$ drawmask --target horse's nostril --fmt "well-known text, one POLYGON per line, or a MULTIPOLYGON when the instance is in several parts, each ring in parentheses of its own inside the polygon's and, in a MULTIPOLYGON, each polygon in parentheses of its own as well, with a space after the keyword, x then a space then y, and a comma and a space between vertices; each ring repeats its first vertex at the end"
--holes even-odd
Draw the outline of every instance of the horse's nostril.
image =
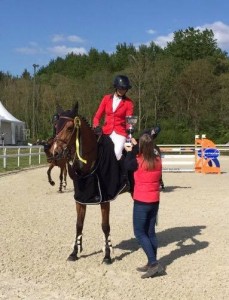
POLYGON ((55 157, 57 157, 59 155, 58 152, 55 151, 53 155, 55 157))

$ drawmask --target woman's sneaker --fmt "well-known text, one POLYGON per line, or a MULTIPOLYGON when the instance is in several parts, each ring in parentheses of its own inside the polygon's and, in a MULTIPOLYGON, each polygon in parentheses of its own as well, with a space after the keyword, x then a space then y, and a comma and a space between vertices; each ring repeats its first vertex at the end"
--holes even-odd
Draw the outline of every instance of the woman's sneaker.
POLYGON ((163 267, 158 263, 155 263, 155 264, 148 266, 148 268, 146 272, 146 273, 141 276, 142 279, 153 277, 157 275, 160 275, 164 273, 165 271, 163 267))
POLYGON ((147 272, 148 268, 149 268, 149 264, 145 265, 146 266, 136 268, 137 271, 142 272, 147 272))

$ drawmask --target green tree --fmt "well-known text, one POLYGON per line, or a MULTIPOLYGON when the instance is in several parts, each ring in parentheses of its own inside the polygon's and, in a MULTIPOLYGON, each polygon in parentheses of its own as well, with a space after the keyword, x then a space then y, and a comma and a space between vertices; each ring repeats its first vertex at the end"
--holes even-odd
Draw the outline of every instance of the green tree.
POLYGON ((133 89, 132 93, 135 100, 135 104, 137 101, 137 106, 135 110, 135 115, 137 112, 138 116, 138 131, 140 132, 142 125, 142 121, 144 117, 142 114, 142 103, 145 91, 144 88, 145 83, 146 79, 146 69, 149 64, 147 64, 148 60, 147 54, 143 51, 142 52, 138 51, 135 55, 130 54, 129 57, 129 62, 130 66, 127 70, 127 72, 131 79, 131 81, 133 85, 133 89))
POLYGON ((190 28, 184 30, 180 30, 176 32, 174 32, 174 36, 173 41, 168 43, 166 49, 165 47, 165 52, 171 56, 181 58, 181 59, 191 61, 208 57, 214 56, 221 57, 225 57, 226 53, 221 50, 218 46, 212 30, 206 29, 202 31, 198 29, 194 29, 193 27, 188 27, 190 28))
POLYGON ((214 70, 213 66, 208 61, 203 59, 194 61, 184 70, 176 80, 174 104, 173 109, 174 113, 177 117, 177 121, 179 122, 186 119, 192 127, 195 133, 198 134, 198 132, 205 127, 210 117, 212 117, 211 121, 214 121, 214 114, 217 110, 217 102, 213 100, 215 95, 219 87, 217 83, 217 79, 213 72, 214 70))
POLYGON ((114 71, 118 71, 123 70, 129 65, 129 61, 128 59, 130 55, 131 55, 135 56, 136 52, 136 48, 132 45, 129 45, 129 46, 125 43, 121 44, 118 44, 116 47, 116 51, 115 53, 111 55, 112 63, 114 67, 114 71))
POLYGON ((169 93, 171 89, 174 78, 174 64, 172 59, 168 57, 169 58, 162 56, 158 56, 158 58, 150 63, 147 69, 146 77, 147 79, 147 97, 148 101, 145 102, 145 111, 151 124, 155 124, 160 123, 161 118, 166 118, 171 116, 169 112, 170 104, 169 97, 169 93))
POLYGON ((31 80, 31 76, 30 73, 26 70, 28 69, 25 69, 22 74, 21 77, 21 78, 29 80, 30 78, 31 80))

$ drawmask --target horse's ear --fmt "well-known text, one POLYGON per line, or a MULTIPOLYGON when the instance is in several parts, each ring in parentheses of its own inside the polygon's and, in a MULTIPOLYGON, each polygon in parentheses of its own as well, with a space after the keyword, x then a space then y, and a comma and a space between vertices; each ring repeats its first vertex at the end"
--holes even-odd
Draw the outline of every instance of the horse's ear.
POLYGON ((78 101, 73 105, 72 110, 72 112, 76 115, 78 115, 78 110, 79 104, 78 106, 78 101))
POLYGON ((58 104, 60 103, 57 103, 56 108, 56 110, 59 115, 63 112, 64 112, 63 108, 58 104))

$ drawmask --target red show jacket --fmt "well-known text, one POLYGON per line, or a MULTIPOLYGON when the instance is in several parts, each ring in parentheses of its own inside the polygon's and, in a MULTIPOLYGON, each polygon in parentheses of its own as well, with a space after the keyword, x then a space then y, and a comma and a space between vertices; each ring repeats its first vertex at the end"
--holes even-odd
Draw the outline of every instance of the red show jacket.
POLYGON ((161 159, 159 156, 155 161, 155 167, 154 169, 150 171, 146 170, 142 167, 143 158, 139 155, 137 158, 138 165, 138 169, 134 172, 134 186, 133 199, 136 200, 147 203, 158 202, 160 199, 160 180, 162 173, 162 164, 161 159))
POLYGON ((121 100, 116 110, 113 113, 113 106, 112 108, 113 99, 113 95, 111 94, 109 95, 105 95, 102 100, 94 116, 93 121, 93 127, 99 126, 100 121, 103 116, 105 115, 105 120, 104 124, 102 128, 104 134, 110 134, 114 131, 118 134, 125 136, 127 136, 126 129, 126 121, 125 117, 131 115, 133 115, 134 106, 133 102, 130 98, 126 97, 121 100))

